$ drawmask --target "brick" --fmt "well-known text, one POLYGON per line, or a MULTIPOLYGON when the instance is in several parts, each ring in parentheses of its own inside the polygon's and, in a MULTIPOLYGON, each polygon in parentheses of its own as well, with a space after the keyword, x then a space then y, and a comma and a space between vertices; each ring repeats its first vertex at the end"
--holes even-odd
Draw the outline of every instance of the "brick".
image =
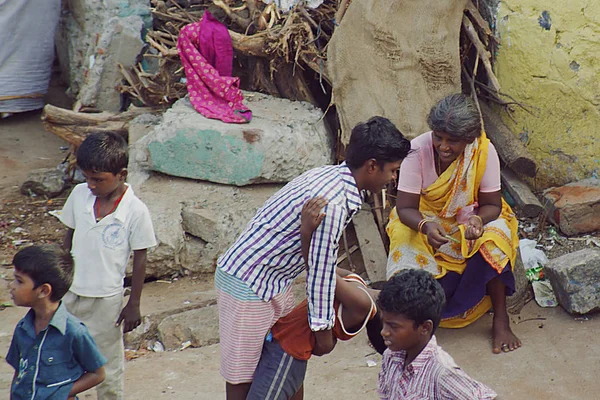
POLYGON ((548 215, 550 220, 557 225, 564 234, 571 235, 592 232, 600 230, 600 179, 590 178, 560 187, 548 189, 544 194, 544 205, 549 211, 548 215))

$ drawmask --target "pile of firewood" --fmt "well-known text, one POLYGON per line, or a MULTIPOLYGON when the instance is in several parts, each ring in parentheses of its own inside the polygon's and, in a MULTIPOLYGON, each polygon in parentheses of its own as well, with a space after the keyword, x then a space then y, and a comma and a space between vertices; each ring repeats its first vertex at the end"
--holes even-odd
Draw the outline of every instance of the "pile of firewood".
POLYGON ((121 85, 121 91, 128 94, 138 105, 151 106, 170 104, 186 95, 185 77, 176 48, 179 31, 186 25, 200 20, 205 10, 209 11, 228 26, 236 57, 236 66, 234 74, 242 77, 242 88, 296 100, 302 100, 317 104, 312 81, 320 82, 320 88, 324 93, 330 88, 325 72, 325 47, 333 33, 334 25, 332 21, 338 5, 336 0, 327 0, 316 9, 311 9, 300 3, 287 12, 281 12, 274 3, 267 4, 259 0, 187 0, 152 0, 154 29, 146 34, 146 40, 150 46, 144 57, 144 61, 131 68, 120 67, 127 84, 121 85), (152 64, 155 72, 150 71, 152 64))

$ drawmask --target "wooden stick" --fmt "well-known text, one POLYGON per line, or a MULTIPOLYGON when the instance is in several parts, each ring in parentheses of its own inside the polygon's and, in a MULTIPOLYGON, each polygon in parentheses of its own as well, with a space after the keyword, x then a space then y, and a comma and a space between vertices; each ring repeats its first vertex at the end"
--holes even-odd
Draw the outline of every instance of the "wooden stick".
POLYGON ((389 242, 389 238, 386 231, 385 226, 383 215, 383 207, 385 206, 382 202, 379 196, 379 193, 373 193, 375 219, 376 219, 378 227, 386 252, 389 252, 389 248, 390 244, 389 242))
POLYGON ((477 51, 479 58, 481 58, 487 73, 489 81, 492 86, 496 91, 500 91, 500 85, 495 75, 490 61, 491 57, 485 46, 481 41, 473 25, 467 16, 463 16, 463 26, 467 35, 475 47, 477 51))
POLYGON ((490 139, 493 143, 500 157, 510 168, 519 173, 531 177, 535 177, 537 170, 537 166, 535 160, 523 144, 492 110, 484 104, 480 104, 483 116, 485 131, 490 139))
POLYGON ((474 22, 481 28, 485 35, 492 36, 492 32, 490 28, 489 24, 481 15, 478 9, 474 3, 470 0, 468 0, 467 3, 466 9, 470 14, 473 18, 474 22))
POLYGON ((149 43, 158 50, 159 50, 162 55, 166 57, 170 55, 170 50, 174 50, 176 54, 177 53, 176 49, 168 49, 163 46, 153 39, 151 36, 147 35, 146 38, 149 43))
POLYGON ((543 212, 544 208, 538 198, 533 193, 529 187, 518 178, 514 172, 508 169, 504 169, 501 173, 501 177, 503 188, 505 188, 515 201, 517 214, 523 217, 530 218, 534 218, 539 216, 543 212))

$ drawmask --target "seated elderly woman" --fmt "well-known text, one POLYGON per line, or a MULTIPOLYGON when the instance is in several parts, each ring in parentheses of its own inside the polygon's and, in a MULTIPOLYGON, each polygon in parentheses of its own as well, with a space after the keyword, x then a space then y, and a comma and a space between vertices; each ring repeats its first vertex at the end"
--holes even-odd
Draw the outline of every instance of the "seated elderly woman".
POLYGON ((412 152, 401 165, 396 206, 392 211, 387 229, 391 242, 387 270, 388 278, 401 268, 422 268, 432 273, 444 288, 447 301, 440 326, 448 328, 460 328, 472 323, 493 307, 492 345, 494 353, 511 351, 521 346, 521 341, 512 333, 506 308, 506 296, 515 292, 515 281, 512 272, 518 249, 517 221, 511 209, 501 197, 500 186, 500 165, 497 152, 483 131, 478 111, 473 101, 462 94, 454 94, 444 98, 432 108, 428 117, 428 125, 433 130, 417 137, 411 141, 412 152))

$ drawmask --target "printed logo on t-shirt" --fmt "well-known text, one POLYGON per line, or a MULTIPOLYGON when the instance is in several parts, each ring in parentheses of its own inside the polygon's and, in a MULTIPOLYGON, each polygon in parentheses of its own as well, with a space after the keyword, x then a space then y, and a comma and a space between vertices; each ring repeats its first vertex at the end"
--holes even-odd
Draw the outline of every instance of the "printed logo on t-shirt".
POLYGON ((28 364, 28 359, 20 358, 19 365, 19 369, 18 374, 16 379, 16 383, 20 382, 25 376, 27 374, 28 364))
POLYGON ((112 223, 105 228, 102 235, 103 242, 105 247, 112 249, 118 248, 125 243, 126 237, 126 233, 124 228, 122 224, 118 223, 112 223))

